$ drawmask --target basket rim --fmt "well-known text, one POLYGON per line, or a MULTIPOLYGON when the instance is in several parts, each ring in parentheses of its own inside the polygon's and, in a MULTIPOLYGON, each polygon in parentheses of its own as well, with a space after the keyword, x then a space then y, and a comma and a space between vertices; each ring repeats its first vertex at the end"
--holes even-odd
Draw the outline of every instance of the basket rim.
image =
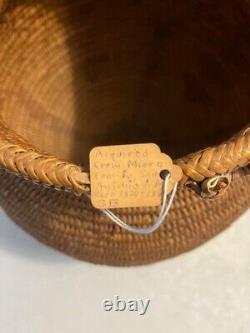
MULTIPOLYGON (((24 178, 43 185, 70 191, 78 195, 90 191, 90 178, 88 172, 83 167, 68 161, 60 159, 55 156, 41 151, 29 143, 21 136, 9 128, 2 118, 0 118, 0 167, 6 170, 24 178)), ((181 167, 183 174, 181 186, 191 180, 198 183, 215 176, 230 173, 241 167, 247 166, 250 162, 250 124, 228 140, 220 144, 197 151, 175 160, 174 163, 181 167)))

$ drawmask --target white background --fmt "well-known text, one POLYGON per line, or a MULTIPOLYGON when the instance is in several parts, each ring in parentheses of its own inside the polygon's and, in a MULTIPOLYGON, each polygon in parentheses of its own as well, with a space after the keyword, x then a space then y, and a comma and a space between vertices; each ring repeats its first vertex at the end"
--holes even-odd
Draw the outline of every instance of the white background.
POLYGON ((78 261, 57 252, 39 243, 17 227, 0 210, 0 333, 33 333, 118 332, 197 333, 225 333, 250 333, 250 211, 244 215, 226 231, 197 249, 173 259, 143 267, 117 268, 99 266, 78 261), (151 302, 145 316, 140 316, 134 312, 105 312, 101 304, 105 298, 113 299, 115 294, 124 299, 137 298, 150 298, 151 302))

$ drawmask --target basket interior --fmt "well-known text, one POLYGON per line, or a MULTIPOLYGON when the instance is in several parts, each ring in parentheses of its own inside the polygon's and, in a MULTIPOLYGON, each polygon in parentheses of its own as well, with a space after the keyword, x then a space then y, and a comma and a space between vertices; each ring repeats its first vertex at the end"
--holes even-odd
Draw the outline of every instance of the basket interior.
POLYGON ((89 150, 95 145, 154 142, 175 158, 220 142, 232 135, 246 125, 249 120, 250 92, 250 7, 246 1, 195 1, 128 0, 36 1, 12 0, 1 17, 0 32, 0 105, 2 117, 10 127, 39 149, 78 163, 87 163, 89 150))

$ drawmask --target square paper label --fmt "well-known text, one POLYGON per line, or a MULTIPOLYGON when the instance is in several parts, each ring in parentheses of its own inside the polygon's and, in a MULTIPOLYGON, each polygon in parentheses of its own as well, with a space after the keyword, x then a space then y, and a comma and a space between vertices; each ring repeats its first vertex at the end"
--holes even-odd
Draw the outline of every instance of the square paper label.
POLYGON ((181 179, 182 173, 181 169, 173 164, 171 159, 168 155, 161 153, 160 148, 155 144, 150 143, 148 144, 140 144, 122 145, 98 147, 93 148, 90 153, 90 168, 91 190, 91 201, 94 207, 101 209, 108 208, 143 207, 157 206, 161 205, 162 195, 162 189, 163 181, 160 175, 161 171, 168 170, 171 174, 168 189, 168 193, 172 190, 175 183, 181 179))

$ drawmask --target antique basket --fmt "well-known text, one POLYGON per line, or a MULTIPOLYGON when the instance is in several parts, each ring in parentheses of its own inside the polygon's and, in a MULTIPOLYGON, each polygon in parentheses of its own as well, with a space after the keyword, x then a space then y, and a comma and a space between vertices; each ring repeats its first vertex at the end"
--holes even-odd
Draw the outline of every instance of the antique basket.
MULTIPOLYGON (((116 265, 132 265, 149 263, 179 254, 200 245, 230 225, 250 204, 250 179, 249 172, 250 150, 250 4, 246 1, 183 0, 179 1, 141 0, 78 0, 74 1, 58 0, 0 0, 0 106, 1 110, 0 139, 0 204, 15 222, 39 240, 77 258, 97 263, 116 265), (167 152, 182 169, 184 175, 166 220, 157 231, 148 235, 137 235, 124 230, 92 206, 89 199, 84 193, 90 192, 88 158, 90 149, 96 146, 145 142, 154 142, 167 152)), ((157 215, 159 208, 120 208, 115 212, 131 225, 147 227, 157 215)))

